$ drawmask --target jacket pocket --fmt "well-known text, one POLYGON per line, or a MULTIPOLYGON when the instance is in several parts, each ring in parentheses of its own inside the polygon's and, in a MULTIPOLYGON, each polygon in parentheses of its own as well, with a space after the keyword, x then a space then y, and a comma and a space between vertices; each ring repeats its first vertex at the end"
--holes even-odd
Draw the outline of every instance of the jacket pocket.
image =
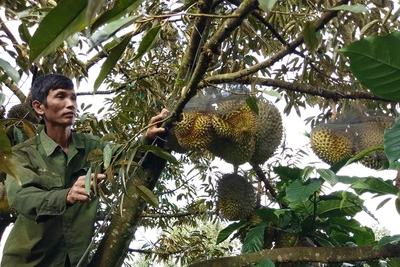
POLYGON ((60 188, 63 186, 62 177, 59 175, 55 173, 51 172, 47 170, 40 170, 39 168, 38 173, 39 177, 41 186, 45 189, 50 190, 54 188, 60 188))

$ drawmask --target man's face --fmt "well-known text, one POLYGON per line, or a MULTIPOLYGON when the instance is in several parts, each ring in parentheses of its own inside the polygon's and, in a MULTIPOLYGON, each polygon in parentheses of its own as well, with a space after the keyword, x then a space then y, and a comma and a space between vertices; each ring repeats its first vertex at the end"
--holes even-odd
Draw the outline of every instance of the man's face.
POLYGON ((46 99, 47 105, 40 104, 41 115, 45 118, 46 125, 59 126, 69 126, 73 125, 77 108, 76 95, 75 91, 72 89, 56 89, 50 90, 46 99))

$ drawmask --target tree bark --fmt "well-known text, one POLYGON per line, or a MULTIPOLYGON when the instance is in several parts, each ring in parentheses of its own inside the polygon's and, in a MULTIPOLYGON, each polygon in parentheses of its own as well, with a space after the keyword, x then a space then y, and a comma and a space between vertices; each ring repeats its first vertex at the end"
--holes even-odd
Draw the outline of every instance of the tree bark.
POLYGON ((265 259, 269 259, 274 262, 284 263, 288 262, 293 263, 337 263, 363 261, 376 260, 393 257, 399 257, 400 253, 400 242, 396 245, 387 245, 375 250, 373 249, 374 245, 370 245, 355 247, 329 248, 319 247, 303 247, 281 248, 244 254, 234 257, 226 257, 204 261, 189 265, 188 267, 201 267, 205 266, 210 267, 223 267, 227 266, 234 267, 240 267, 251 266, 260 262, 265 259))
POLYGON ((145 179, 141 179, 138 177, 133 177, 129 183, 127 183, 126 193, 124 196, 124 200, 119 204, 123 206, 114 213, 110 224, 89 265, 91 267, 98 267, 121 266, 123 263, 129 249, 129 245, 133 238, 140 221, 141 215, 147 203, 142 199, 137 191, 137 185, 144 185, 152 191, 159 178, 166 163, 166 161, 150 153, 148 153, 142 167, 143 167, 145 179), (122 214, 118 213, 121 209, 122 214))

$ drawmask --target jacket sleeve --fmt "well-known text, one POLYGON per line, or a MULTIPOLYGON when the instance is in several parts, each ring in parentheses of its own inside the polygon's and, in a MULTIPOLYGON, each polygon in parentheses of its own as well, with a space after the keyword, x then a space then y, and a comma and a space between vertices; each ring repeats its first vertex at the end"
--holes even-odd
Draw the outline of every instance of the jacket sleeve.
POLYGON ((55 216, 63 214, 67 208, 66 197, 69 189, 58 188, 57 190, 50 190, 45 187, 62 186, 62 181, 56 177, 45 177, 34 172, 29 165, 29 159, 18 153, 14 153, 13 157, 17 165, 17 173, 21 183, 20 185, 15 178, 9 175, 7 176, 6 181, 7 195, 10 206, 20 214, 31 220, 38 222, 43 222, 55 216))

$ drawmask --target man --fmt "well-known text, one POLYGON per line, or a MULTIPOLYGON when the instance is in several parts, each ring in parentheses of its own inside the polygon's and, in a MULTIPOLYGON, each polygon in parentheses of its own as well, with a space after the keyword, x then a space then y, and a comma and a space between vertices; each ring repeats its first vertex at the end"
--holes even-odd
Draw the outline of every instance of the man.
MULTIPOLYGON (((36 80, 31 90, 32 109, 44 119, 45 127, 38 135, 24 142, 13 147, 13 157, 17 164, 17 172, 22 184, 18 184, 14 178, 10 176, 6 179, 8 199, 12 208, 18 211, 19 215, 5 245, 1 266, 5 267, 26 266, 76 266, 90 243, 94 230, 94 225, 98 203, 98 198, 93 198, 85 192, 85 175, 90 166, 87 157, 91 150, 103 147, 98 137, 82 134, 73 133, 71 127, 74 122, 77 109, 77 98, 72 81, 63 75, 53 74, 48 74, 36 80)), ((146 130, 145 138, 153 139, 159 134, 166 130, 155 125, 146 130)), ((167 114, 166 110, 151 119, 151 124, 161 120, 167 114)), ((105 174, 99 174, 93 178, 97 183, 105 178, 105 174)))

